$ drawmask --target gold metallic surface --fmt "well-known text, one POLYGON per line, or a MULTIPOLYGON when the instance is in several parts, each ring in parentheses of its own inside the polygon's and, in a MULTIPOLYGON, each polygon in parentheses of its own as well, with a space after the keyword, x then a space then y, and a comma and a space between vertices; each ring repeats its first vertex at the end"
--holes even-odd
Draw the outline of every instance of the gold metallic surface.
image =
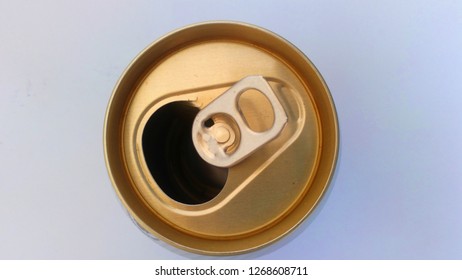
MULTIPOLYGON (((190 26, 174 32, 160 39, 147 48, 133 61, 115 87, 107 112, 104 133, 104 141, 106 161, 112 182, 119 197, 137 223, 149 233, 173 245, 193 252, 207 254, 235 254, 250 251, 271 243, 291 231, 312 211, 326 190, 336 164, 338 148, 338 127, 334 105, 327 87, 312 63, 296 48, 283 39, 266 30, 248 24, 225 22, 210 22, 190 26), (265 145, 245 160, 230 168, 226 182, 220 193, 208 202, 193 205, 181 203, 172 199, 160 189, 147 167, 142 148, 142 133, 150 116, 165 104, 175 101, 187 101, 201 109, 239 80, 250 75, 263 75, 270 84, 288 114, 288 122, 279 136, 265 145)), ((242 102, 246 109, 256 108, 255 113, 246 113, 246 120, 258 129, 265 129, 272 122, 273 114, 270 106, 262 106, 261 96, 247 94, 242 102)))

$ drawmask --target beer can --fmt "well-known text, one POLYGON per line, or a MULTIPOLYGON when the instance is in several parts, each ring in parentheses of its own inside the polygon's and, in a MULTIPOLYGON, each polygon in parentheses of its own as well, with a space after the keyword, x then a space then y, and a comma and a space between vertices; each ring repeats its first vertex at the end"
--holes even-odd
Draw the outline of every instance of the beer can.
POLYGON ((157 40, 139 54, 127 68, 116 85, 107 108, 104 131, 104 145, 107 168, 116 193, 133 219, 144 232, 179 248, 196 253, 214 255, 238 254, 255 250, 276 241, 290 232, 311 213, 325 193, 334 172, 338 151, 338 123, 334 104, 328 89, 319 72, 303 53, 283 38, 265 29, 244 23, 218 21, 195 24, 175 31, 157 40))

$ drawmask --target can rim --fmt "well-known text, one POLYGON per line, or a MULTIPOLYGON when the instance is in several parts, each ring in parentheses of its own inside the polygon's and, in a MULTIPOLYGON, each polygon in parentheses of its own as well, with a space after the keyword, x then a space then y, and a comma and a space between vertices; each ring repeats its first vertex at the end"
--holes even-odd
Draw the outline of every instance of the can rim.
POLYGON ((286 236, 304 221, 317 207, 320 202, 323 198, 332 181, 334 172, 338 163, 340 137, 337 111, 330 91, 319 71, 307 56, 295 46, 284 38, 277 34, 264 28, 252 24, 235 21, 223 21, 208 21, 196 23, 179 28, 172 31, 154 41, 137 54, 125 69, 114 87, 106 109, 103 132, 103 140, 105 163, 107 167, 107 171, 113 187, 122 204, 136 224, 146 233, 153 237, 158 238, 174 246, 190 252, 211 255, 227 255, 244 253, 253 251, 272 243, 286 236), (283 233, 272 239, 251 248, 236 250, 224 251, 209 251, 197 248, 192 248, 169 239, 149 227, 129 205, 119 188, 117 180, 114 175, 115 171, 111 165, 111 160, 110 156, 111 150, 109 146, 111 141, 108 130, 109 130, 111 114, 113 113, 118 91, 126 78, 134 68, 153 47, 177 33, 197 28, 206 25, 237 25, 243 27, 251 28, 267 34, 273 37, 287 46, 299 56, 311 69, 315 73, 318 80, 324 89, 324 95, 330 108, 332 129, 330 131, 336 134, 331 136, 333 142, 332 159, 331 164, 327 167, 329 171, 326 175, 326 179, 323 186, 320 194, 310 208, 305 212, 304 216, 291 226, 285 229, 283 233))

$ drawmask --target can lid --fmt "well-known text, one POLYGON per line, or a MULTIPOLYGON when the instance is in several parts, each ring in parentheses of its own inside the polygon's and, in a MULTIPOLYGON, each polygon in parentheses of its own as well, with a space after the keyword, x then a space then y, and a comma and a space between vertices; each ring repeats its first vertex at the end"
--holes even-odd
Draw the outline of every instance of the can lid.
POLYGON ((135 221, 145 231, 173 245, 193 252, 207 254, 235 254, 257 249, 280 238, 289 232, 308 216, 319 202, 329 183, 336 164, 338 149, 338 125, 334 104, 326 84, 314 66, 299 50, 282 38, 264 29, 243 23, 227 22, 207 22, 186 27, 162 37, 147 48, 131 63, 116 85, 107 110, 104 132, 105 155, 110 177, 120 199, 135 221))

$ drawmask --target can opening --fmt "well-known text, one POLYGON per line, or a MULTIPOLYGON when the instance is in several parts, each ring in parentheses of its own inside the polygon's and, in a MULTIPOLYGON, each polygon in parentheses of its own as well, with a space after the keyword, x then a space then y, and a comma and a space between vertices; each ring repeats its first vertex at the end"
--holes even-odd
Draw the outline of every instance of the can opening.
POLYGON ((214 166, 206 162, 200 157, 195 148, 192 141, 191 132, 193 121, 200 109, 193 106, 189 103, 184 101, 179 101, 167 104, 160 108, 151 116, 143 130, 142 141, 143 152, 146 163, 154 179, 161 189, 166 194, 171 198, 181 203, 188 204, 200 204, 211 200, 220 192, 226 182, 228 174, 228 168, 222 168, 214 166))

